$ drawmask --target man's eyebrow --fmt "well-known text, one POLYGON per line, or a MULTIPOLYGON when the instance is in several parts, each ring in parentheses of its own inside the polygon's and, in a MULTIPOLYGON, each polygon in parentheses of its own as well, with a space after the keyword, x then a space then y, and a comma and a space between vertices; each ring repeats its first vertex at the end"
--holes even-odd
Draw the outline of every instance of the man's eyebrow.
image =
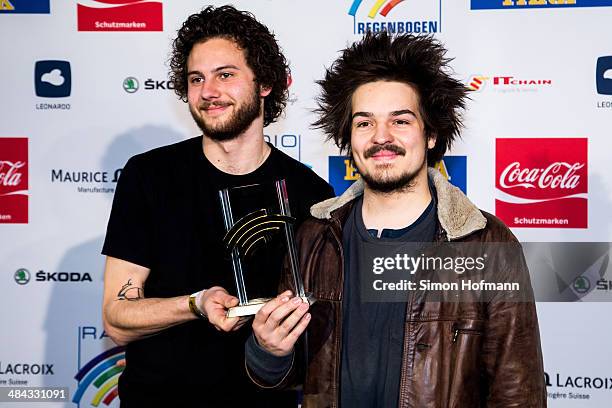
POLYGON ((408 109, 404 109, 400 110, 394 111, 391 112, 391 116, 399 116, 405 114, 409 114, 415 117, 416 118, 417 116, 412 110, 408 109))
POLYGON ((228 64, 229 65, 224 65, 216 68, 212 71, 215 72, 221 71, 227 69, 232 69, 239 70, 239 68, 238 67, 234 65, 228 64))
MULTIPOLYGON (((227 69, 232 69, 239 70, 239 68, 237 66, 233 65, 229 64, 231 65, 225 65, 218 67, 213 70, 213 72, 218 72, 227 69)), ((191 75, 195 75, 204 76, 202 72, 198 70, 192 70, 187 73, 187 76, 191 75)))
POLYGON ((373 117, 373 113, 369 112, 358 111, 354 113, 353 114, 351 118, 351 119, 355 119, 354 118, 359 116, 362 117, 373 117))

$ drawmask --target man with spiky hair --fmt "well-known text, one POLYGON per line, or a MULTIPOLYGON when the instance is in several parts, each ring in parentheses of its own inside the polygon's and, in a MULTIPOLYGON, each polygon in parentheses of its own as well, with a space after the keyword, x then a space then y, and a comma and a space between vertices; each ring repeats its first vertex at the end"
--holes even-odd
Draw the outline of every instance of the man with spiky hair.
MULTIPOLYGON (((308 168, 264 141, 263 128, 278 118, 287 103, 289 68, 272 33, 251 14, 226 6, 216 8, 209 6, 185 20, 174 41, 171 62, 171 77, 178 95, 187 104, 203 135, 132 157, 124 167, 116 191, 103 250, 107 257, 104 285, 103 319, 106 332, 118 345, 126 345, 126 367, 119 380, 119 395, 122 407, 297 407, 296 392, 272 393, 258 389, 248 380, 244 367, 244 343, 252 331, 241 319, 226 317, 227 308, 237 305, 238 299, 227 292, 235 292, 232 269, 221 239, 225 232, 219 194, 221 189, 285 179, 292 212, 298 223, 305 218, 311 204, 334 195, 331 187, 308 168)), ((273 293, 277 289, 284 254, 281 247, 269 245, 263 249, 262 262, 249 270, 251 286, 264 293, 273 293)))
MULTIPOLYGON (((285 292, 262 307, 253 321, 254 336, 247 341, 246 363, 252 380, 263 387, 281 387, 303 377, 304 407, 545 407, 546 401, 543 367, 536 312, 533 300, 515 301, 495 295, 488 302, 441 301, 429 291, 410 291, 398 302, 368 301, 364 276, 372 275, 372 265, 361 260, 368 250, 406 244, 433 242, 434 251, 440 251, 443 242, 462 243, 518 242, 508 228, 497 217, 480 210, 431 166, 440 160, 460 132, 467 88, 451 76, 445 48, 430 36, 394 35, 384 32, 368 35, 345 50, 325 73, 316 124, 342 149, 349 152, 362 177, 341 196, 324 201, 312 207, 311 216, 297 233, 302 272, 306 289, 318 299, 311 307, 285 292), (303 331, 307 331, 305 367, 300 366, 303 347, 295 346, 303 331)), ((507 258, 495 252, 486 260, 509 281, 519 282, 524 291, 532 294, 528 272, 522 255, 507 258)))

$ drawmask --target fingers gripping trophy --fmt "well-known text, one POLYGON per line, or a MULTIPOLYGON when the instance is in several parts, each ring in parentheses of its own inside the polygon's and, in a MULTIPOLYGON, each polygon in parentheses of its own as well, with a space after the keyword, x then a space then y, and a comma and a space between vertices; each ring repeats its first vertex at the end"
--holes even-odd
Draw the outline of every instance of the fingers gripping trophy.
POLYGON ((295 219, 291 214, 285 180, 280 180, 270 183, 249 185, 224 189, 219 191, 219 195, 226 233, 222 240, 231 261, 239 304, 228 309, 227 317, 238 317, 254 315, 268 301, 274 296, 251 298, 247 293, 246 276, 254 280, 258 278, 249 271, 249 265, 255 265, 265 254, 266 246, 280 245, 286 249, 286 261, 290 272, 294 293, 306 303, 313 304, 315 299, 311 294, 305 293, 303 283, 300 276, 294 232, 295 219))

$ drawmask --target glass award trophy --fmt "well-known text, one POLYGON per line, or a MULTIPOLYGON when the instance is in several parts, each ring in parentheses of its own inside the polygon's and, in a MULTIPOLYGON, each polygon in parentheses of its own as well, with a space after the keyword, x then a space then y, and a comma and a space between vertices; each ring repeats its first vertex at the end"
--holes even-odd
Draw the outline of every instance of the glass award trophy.
POLYGON ((293 293, 305 302, 314 303, 314 298, 305 292, 300 275, 294 232, 295 219, 291 215, 285 180, 228 188, 219 191, 221 206, 226 233, 222 240, 231 261, 239 304, 228 310, 227 317, 235 317, 253 315, 269 300, 277 295, 278 280, 280 276, 284 257, 290 272, 293 293))

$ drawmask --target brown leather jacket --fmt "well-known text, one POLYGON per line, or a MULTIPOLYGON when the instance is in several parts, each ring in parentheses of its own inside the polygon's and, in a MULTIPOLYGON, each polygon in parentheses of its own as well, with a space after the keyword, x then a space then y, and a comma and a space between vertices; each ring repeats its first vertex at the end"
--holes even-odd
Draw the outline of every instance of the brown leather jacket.
MULTIPOLYGON (((400 385, 399 408, 450 407, 456 408, 501 407, 539 408, 547 406, 542 357, 535 306, 533 302, 490 302, 486 303, 430 302, 417 301, 412 296, 407 305, 400 385)), ((363 192, 362 182, 357 182, 340 197, 327 200, 312 207, 313 217, 304 222, 297 235, 301 270, 306 290, 313 293, 318 300, 311 308, 312 319, 307 330, 308 358, 305 370, 296 363, 281 383, 267 387, 250 373, 254 382, 265 388, 282 387, 302 376, 305 407, 339 407, 340 364, 342 332, 343 251, 342 242, 342 228, 356 198, 363 192)), ((476 208, 461 191, 453 186, 437 171, 430 169, 429 176, 435 185, 438 201, 438 226, 435 241, 482 242, 508 242, 517 240, 506 226, 495 217, 476 208)), ((521 256, 511 260, 514 278, 524 283, 531 290, 525 259, 521 256)))

